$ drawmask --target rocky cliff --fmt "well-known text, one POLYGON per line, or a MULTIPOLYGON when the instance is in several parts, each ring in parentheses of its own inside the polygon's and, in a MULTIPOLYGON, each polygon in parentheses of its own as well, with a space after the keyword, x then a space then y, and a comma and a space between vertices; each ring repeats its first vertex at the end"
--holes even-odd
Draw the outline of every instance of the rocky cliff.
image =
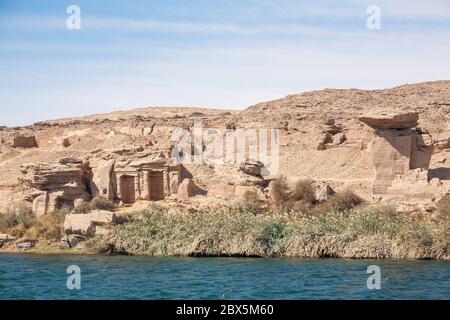
POLYGON ((370 201, 386 198, 386 194, 404 194, 414 201, 416 194, 412 187, 421 183, 430 187, 430 194, 435 195, 434 185, 441 193, 450 191, 450 81, 438 81, 402 86, 386 90, 328 89, 292 95, 276 100, 255 105, 241 111, 236 111, 190 108, 148 108, 75 118, 46 121, 23 127, 0 129, 0 209, 5 210, 22 202, 37 206, 36 212, 46 212, 58 203, 71 203, 97 193, 115 199, 118 193, 126 194, 131 199, 172 196, 180 183, 192 194, 194 187, 200 197, 227 198, 241 196, 247 191, 264 192, 265 182, 255 175, 241 170, 239 165, 189 164, 178 170, 171 162, 170 157, 173 146, 171 139, 174 131, 180 128, 192 133, 195 129, 195 123, 200 121, 205 129, 223 131, 253 128, 280 129, 280 164, 278 174, 286 175, 290 181, 307 178, 328 184, 335 190, 351 188, 370 201), (77 159, 72 162, 60 159, 77 159))

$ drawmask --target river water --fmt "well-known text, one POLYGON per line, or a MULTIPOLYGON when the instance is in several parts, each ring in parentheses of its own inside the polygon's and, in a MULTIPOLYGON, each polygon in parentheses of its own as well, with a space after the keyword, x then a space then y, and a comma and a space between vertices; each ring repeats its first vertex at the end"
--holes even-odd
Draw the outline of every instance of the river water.
POLYGON ((321 259, 322 260, 294 259, 225 258, 166 258, 122 256, 69 255, 0 254, 0 299, 450 299, 450 262, 434 261, 400 261, 321 259), (380 289, 369 290, 367 284, 368 277, 367 268, 373 264, 380 268, 380 289), (79 266, 81 289, 68 289, 67 281, 69 277, 69 287, 76 285, 77 274, 67 274, 68 266, 79 266))

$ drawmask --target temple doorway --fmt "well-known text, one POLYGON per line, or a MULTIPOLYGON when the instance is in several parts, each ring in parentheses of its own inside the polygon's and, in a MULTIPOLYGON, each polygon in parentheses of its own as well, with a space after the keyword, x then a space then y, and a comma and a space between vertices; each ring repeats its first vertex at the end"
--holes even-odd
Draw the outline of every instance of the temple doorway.
POLYGON ((135 192, 135 177, 131 176, 124 176, 122 177, 121 178, 121 197, 123 202, 127 204, 129 204, 134 203, 136 199, 135 192))
POLYGON ((155 201, 164 199, 164 183, 163 172, 149 172, 149 192, 150 200, 155 200, 155 201))

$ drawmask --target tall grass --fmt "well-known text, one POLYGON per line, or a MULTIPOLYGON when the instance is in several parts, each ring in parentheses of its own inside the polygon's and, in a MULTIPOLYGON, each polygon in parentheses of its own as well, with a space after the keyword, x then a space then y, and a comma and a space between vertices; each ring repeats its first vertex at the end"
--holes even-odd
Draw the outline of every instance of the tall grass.
POLYGON ((338 212, 334 214, 271 214, 257 215, 233 208, 212 212, 197 211, 190 214, 168 213, 166 209, 154 207, 135 213, 129 222, 114 227, 111 234, 103 238, 97 238, 90 243, 101 252, 133 254, 187 256, 248 256, 271 257, 285 256, 294 257, 335 257, 358 258, 404 258, 425 259, 429 258, 448 259, 450 250, 450 219, 443 219, 436 221, 429 219, 416 219, 409 216, 397 215, 392 208, 386 207, 377 208, 366 206, 338 212))

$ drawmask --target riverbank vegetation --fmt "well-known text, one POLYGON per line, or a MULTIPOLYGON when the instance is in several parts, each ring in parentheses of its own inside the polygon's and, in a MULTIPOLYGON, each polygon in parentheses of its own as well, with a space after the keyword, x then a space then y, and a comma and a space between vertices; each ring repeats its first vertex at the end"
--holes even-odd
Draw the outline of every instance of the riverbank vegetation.
POLYGON ((88 245, 103 253, 131 254, 161 256, 246 256, 269 257, 312 257, 413 259, 449 259, 450 249, 450 220, 448 215, 442 215, 437 218, 419 217, 397 214, 393 207, 367 205, 363 203, 350 191, 335 195, 325 202, 314 205, 297 201, 283 203, 282 208, 278 207, 266 208, 266 212, 261 214, 261 208, 254 209, 255 203, 226 208, 212 212, 198 210, 188 213, 177 212, 172 209, 156 206, 131 214, 127 222, 114 227, 109 235, 92 239, 88 245))
MULTIPOLYGON (((352 191, 348 190, 330 196, 325 200, 316 200, 311 180, 300 180, 290 189, 284 178, 275 179, 271 192, 271 202, 261 201, 256 194, 248 193, 240 203, 211 210, 178 210, 173 208, 153 205, 143 210, 120 215, 120 224, 111 227, 110 232, 87 241, 88 249, 101 253, 164 256, 245 256, 268 257, 310 257, 414 259, 450 259, 450 194, 440 200, 436 214, 422 215, 398 214, 393 207, 370 204, 366 203, 352 191)), ((57 243, 64 236, 62 227, 66 213, 84 213, 94 209, 115 209, 114 204, 106 199, 98 198, 75 209, 63 208, 39 218, 34 217, 29 208, 20 208, 0 215, 0 232, 6 232, 17 238, 43 240, 49 243, 57 243)))

